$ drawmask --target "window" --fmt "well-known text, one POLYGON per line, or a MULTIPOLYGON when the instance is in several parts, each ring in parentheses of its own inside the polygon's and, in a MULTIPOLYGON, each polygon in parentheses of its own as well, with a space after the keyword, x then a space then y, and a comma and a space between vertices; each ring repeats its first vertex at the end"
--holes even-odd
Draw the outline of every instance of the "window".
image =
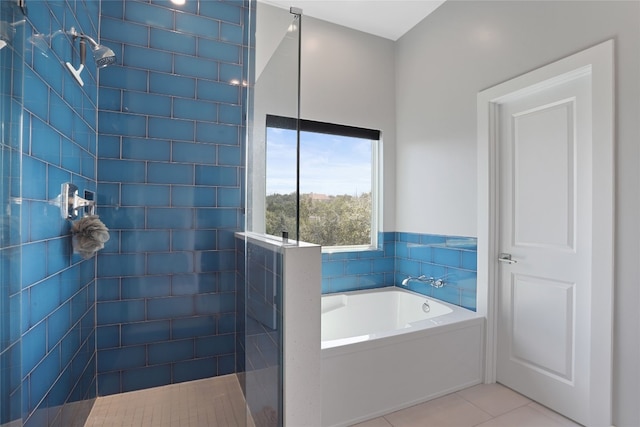
MULTIPOLYGON (((300 240, 321 245, 325 248, 338 249, 370 248, 377 246, 379 188, 378 181, 379 170, 378 159, 380 132, 372 130, 305 120, 300 121, 300 240)), ((288 231, 292 237, 295 233, 296 209, 296 120, 275 116, 267 116, 266 157, 266 233, 278 236, 284 231, 288 231)))

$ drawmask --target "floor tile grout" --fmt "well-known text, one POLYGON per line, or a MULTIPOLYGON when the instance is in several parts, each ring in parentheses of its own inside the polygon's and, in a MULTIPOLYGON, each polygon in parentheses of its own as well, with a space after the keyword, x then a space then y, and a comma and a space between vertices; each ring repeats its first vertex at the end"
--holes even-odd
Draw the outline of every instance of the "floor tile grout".
MULTIPOLYGON (((243 425, 246 414, 244 399, 237 377, 233 374, 208 379, 176 384, 139 391, 101 397, 97 400, 84 427, 95 427, 120 425, 133 427, 154 426, 178 426, 182 427, 191 426, 197 427, 208 426, 236 426, 243 425)), ((253 423, 249 416, 247 424, 252 427, 253 423)))
POLYGON ((393 412, 356 425, 360 427, 379 427, 383 421, 385 426, 398 427, 424 425, 444 411, 433 402, 448 400, 452 400, 453 394, 464 403, 471 405, 475 416, 480 415, 486 419, 470 420, 462 427, 474 427, 478 426, 495 427, 506 425, 519 425, 526 422, 530 425, 554 427, 568 426, 579 427, 579 425, 557 413, 529 399, 510 389, 499 384, 479 384, 479 385, 456 392, 431 401, 393 412), (426 409, 411 418, 408 418, 410 413, 422 408, 426 409), (512 424, 502 424, 506 420, 519 420, 512 424), (491 413, 486 405, 494 405, 491 413), (393 422, 396 417, 399 422, 393 422), (473 394, 480 391, 478 395, 473 394), (434 407, 428 409, 429 405, 434 407))

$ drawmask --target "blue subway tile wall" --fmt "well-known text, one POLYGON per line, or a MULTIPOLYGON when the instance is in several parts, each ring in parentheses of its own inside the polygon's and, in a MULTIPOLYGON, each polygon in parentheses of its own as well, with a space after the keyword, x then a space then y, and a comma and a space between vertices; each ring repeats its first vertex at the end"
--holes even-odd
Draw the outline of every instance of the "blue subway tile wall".
POLYGON ((377 288, 392 285, 394 278, 395 250, 395 232, 381 232, 378 236, 378 248, 374 250, 347 252, 323 252, 322 257, 322 294, 377 288))
POLYGON ((441 279, 446 283, 444 287, 436 288, 423 281, 412 281, 408 282, 408 288, 416 292, 476 311, 477 269, 476 265, 477 253, 477 239, 469 237, 420 234, 414 233, 397 233, 396 242, 396 254, 395 285, 400 287, 402 281, 409 276, 415 277, 423 275, 428 278, 441 279))
POLYGON ((97 39, 98 11, 96 2, 33 2, 25 21, 22 56, 24 75, 24 87, 21 104, 17 103, 16 117, 22 118, 22 138, 12 147, 20 151, 15 166, 22 163, 22 170, 15 169, 12 177, 11 198, 20 201, 20 232, 10 236, 11 248, 2 250, 21 274, 9 278, 13 311, 20 318, 17 330, 11 330, 10 360, 2 360, 2 366, 21 366, 11 372, 11 396, 5 399, 3 386, 1 400, 10 402, 10 411, 0 410, 0 424, 10 421, 5 417, 15 418, 16 410, 26 426, 61 425, 66 423, 83 424, 96 397, 95 300, 95 258, 85 260, 73 254, 70 232, 70 222, 62 218, 59 208, 50 202, 59 195, 62 182, 73 182, 81 191, 96 191, 97 113, 97 72, 95 64, 87 63, 82 75, 85 84, 82 88, 63 65, 68 61, 77 66, 79 59, 79 45, 66 34, 56 31, 72 27, 97 39), (24 43, 39 37, 49 38, 50 43, 24 43), (12 349, 22 346, 21 353, 12 349))
POLYGON ((476 311, 477 263, 477 243, 476 238, 399 232, 385 232, 380 234, 380 249, 370 251, 323 253, 322 272, 322 294, 391 286, 401 286, 402 281, 409 276, 413 277, 424 276, 443 280, 446 286, 436 289, 425 282, 411 280, 407 286, 410 290, 476 311))
POLYGON ((102 71, 99 92, 98 198, 104 222, 111 228, 113 237, 98 259, 97 320, 98 360, 110 359, 98 365, 98 394, 105 395, 235 372, 236 306, 236 260, 233 233, 242 227, 242 202, 240 195, 242 123, 240 114, 242 90, 237 77, 223 78, 220 70, 229 67, 242 73, 243 65, 245 3, 240 1, 194 1, 178 7, 167 1, 102 1, 101 42, 121 54, 119 64, 102 71))

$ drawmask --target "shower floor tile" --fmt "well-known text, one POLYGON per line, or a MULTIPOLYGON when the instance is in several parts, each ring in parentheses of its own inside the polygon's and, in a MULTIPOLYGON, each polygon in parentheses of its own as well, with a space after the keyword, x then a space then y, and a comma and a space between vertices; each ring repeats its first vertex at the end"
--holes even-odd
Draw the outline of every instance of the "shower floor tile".
POLYGON ((131 427, 215 427, 221 426, 255 427, 250 417, 245 423, 245 404, 243 394, 236 376, 232 374, 208 379, 187 382, 149 389, 113 395, 98 398, 84 427, 110 427, 114 426, 131 427))
POLYGON ((426 426, 489 427, 581 427, 577 424, 558 414, 499 384, 481 384, 452 394, 382 416, 356 425, 358 427, 422 427, 426 426))

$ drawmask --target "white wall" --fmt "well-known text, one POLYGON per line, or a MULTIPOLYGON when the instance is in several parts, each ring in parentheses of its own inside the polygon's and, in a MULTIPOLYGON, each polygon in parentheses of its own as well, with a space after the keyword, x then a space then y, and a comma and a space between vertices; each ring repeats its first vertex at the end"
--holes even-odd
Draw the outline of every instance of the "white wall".
MULTIPOLYGON (((383 231, 395 231, 395 92, 394 45, 392 41, 303 15, 302 22, 301 118, 306 119, 366 128, 382 131, 384 167, 384 198, 383 231)), ((264 66, 270 56, 266 52, 274 52, 276 43, 283 34, 282 27, 288 20, 281 9, 258 2, 256 46, 256 68, 262 72, 260 79, 272 78, 271 64, 264 66)), ((272 92, 261 98, 268 100, 269 107, 260 105, 257 109, 263 113, 278 114, 278 103, 290 99, 289 95, 283 97, 274 92, 272 84, 267 84, 263 90, 272 92)), ((256 105, 258 105, 258 94, 256 94, 256 105)), ((275 73, 282 75, 284 71, 275 73)))
POLYGON ((640 180, 640 1, 556 1, 470 2, 450 0, 399 40, 396 47, 397 134, 396 155, 396 231, 476 236, 476 94, 482 90, 611 38, 616 40, 616 151, 616 260, 614 354, 614 421, 617 426, 640 426, 640 317, 638 309, 640 302, 640 227, 639 184, 640 180))
POLYGON ((307 119, 367 128, 381 131, 383 143, 384 175, 383 190, 384 198, 383 231, 395 231, 395 146, 396 138, 395 115, 395 86, 394 43, 386 39, 308 17, 303 17, 302 76, 302 93, 301 114, 303 118, 307 119))
POLYGON ((289 12, 289 10, 272 6, 260 1, 256 2, 256 13, 255 30, 256 34, 255 65, 255 70, 256 80, 259 79, 262 73, 269 62, 284 37, 289 30, 294 20, 294 15, 289 12))

